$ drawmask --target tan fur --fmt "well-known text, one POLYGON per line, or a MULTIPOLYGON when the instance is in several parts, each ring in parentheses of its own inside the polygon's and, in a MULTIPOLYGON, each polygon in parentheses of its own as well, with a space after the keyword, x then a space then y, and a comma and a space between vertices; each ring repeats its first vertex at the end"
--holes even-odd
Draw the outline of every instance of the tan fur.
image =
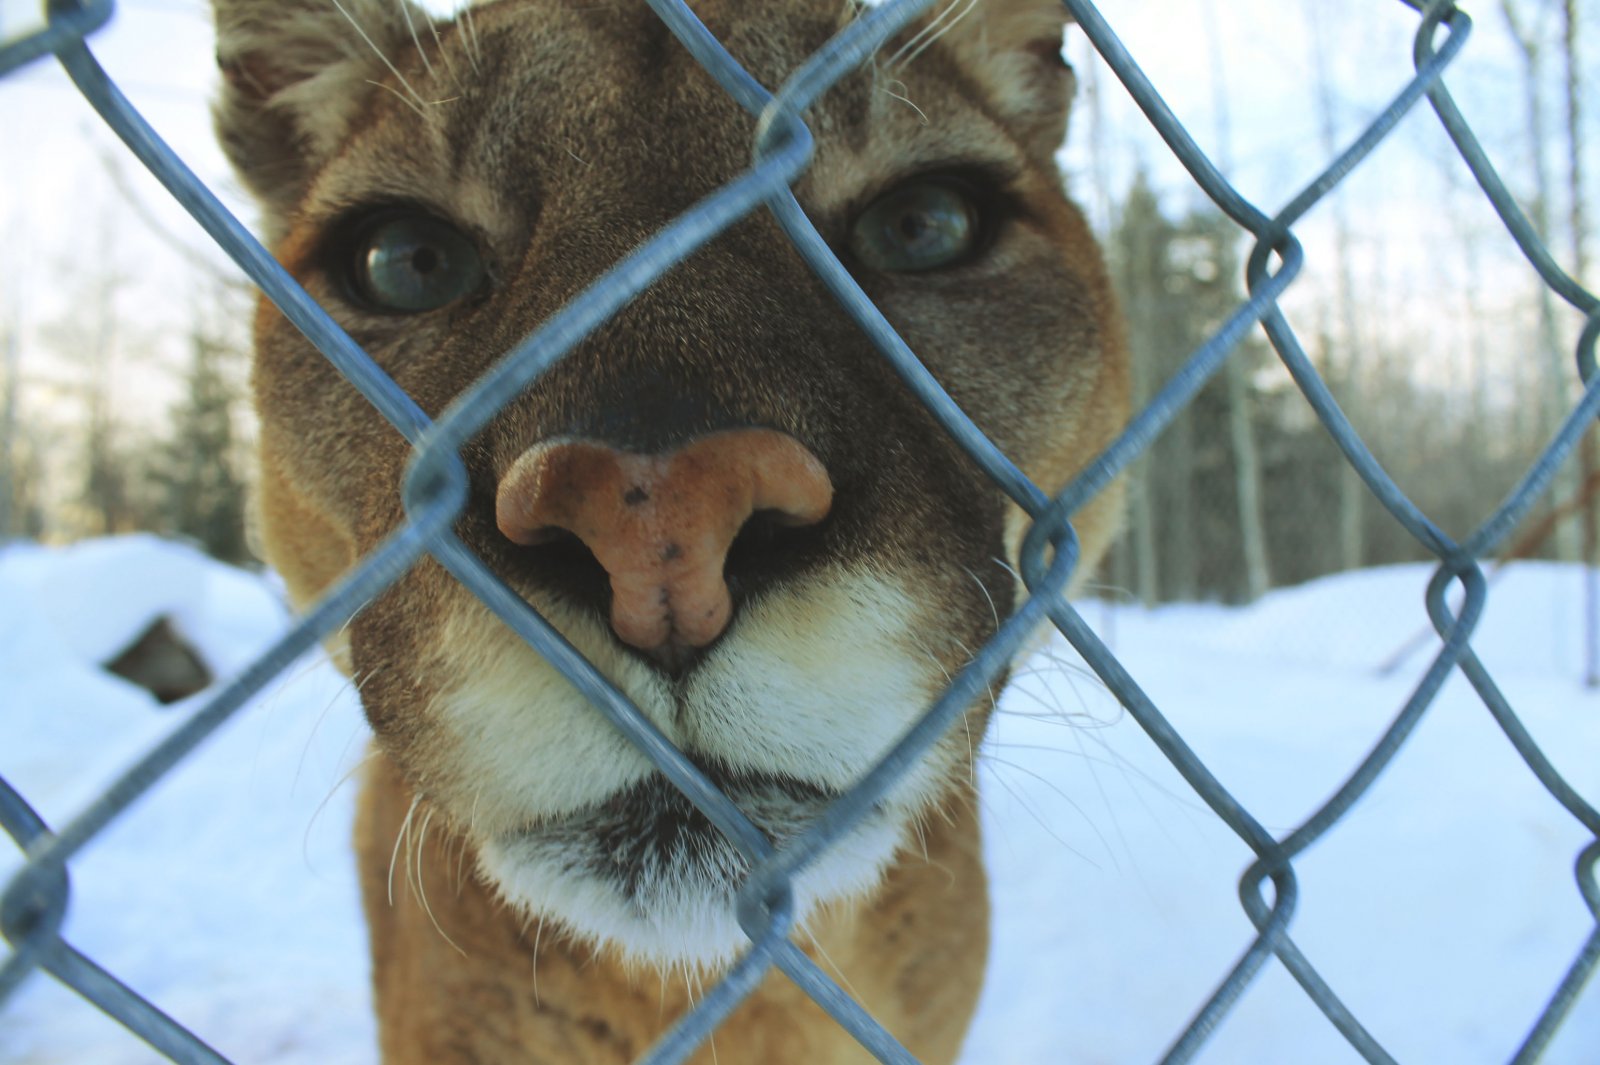
MULTIPOLYGON (((474 493, 457 526, 465 541, 708 772, 780 847, 884 753, 1015 607, 1023 516, 951 442, 812 275, 769 217, 757 213, 675 268, 502 411, 465 451, 474 493), (677 675, 622 642, 609 626, 606 571, 544 542, 540 519, 497 529, 495 495, 555 439, 602 439, 619 454, 663 457, 727 429, 775 431, 821 463, 834 496, 824 521, 734 540, 726 562, 732 616, 677 675)), ((640 4, 497 0, 436 26, 402 0, 217 0, 220 138, 262 208, 278 257, 431 416, 439 412, 516 343, 662 224, 747 168, 755 127, 640 4), (425 314, 382 314, 351 298, 340 240, 355 212, 393 203, 419 206, 469 237, 487 270, 482 291, 425 314)), ((603 1063, 633 1061, 681 1016, 744 943, 730 909, 741 861, 568 684, 431 561, 421 563, 355 618, 331 649, 360 689, 377 741, 356 831, 384 1059, 390 1065, 487 1062, 603 1063), (683 832, 684 873, 664 832, 683 832)), ((808 112, 816 155, 794 192, 826 240, 845 250, 858 213, 899 184, 926 172, 973 174, 1010 204, 990 248, 956 268, 901 275, 856 265, 858 281, 962 407, 1038 485, 1056 490, 1108 441, 1126 416, 1127 384, 1121 337, 1099 253, 1054 164, 1073 83, 1056 50, 1063 13, 1057 0, 961 0, 934 9, 808 112)), ((983 700, 894 787, 870 818, 797 877, 798 942, 922 1061, 953 1062, 981 983, 989 924, 970 763, 992 706, 983 700)), ((401 439, 271 306, 262 305, 253 382, 262 421, 259 506, 264 549, 304 606, 404 520, 398 491, 408 453, 401 439)), ((774 972, 695 1057, 695 1062, 855 1062, 870 1058, 783 976, 774 972)), ((703 0, 695 10, 762 83, 775 86, 852 16, 835 0, 703 0)), ((1109 492, 1076 516, 1086 572, 1114 534, 1118 500, 1109 492)))
MULTIPOLYGON (((441 1061, 621 1065, 639 1058, 683 1012, 701 997, 710 980, 625 966, 602 950, 512 912, 473 876, 468 843, 436 826, 423 837, 406 786, 387 761, 377 761, 366 782, 357 831, 365 902, 371 925, 383 1060, 391 1065, 434 1065, 441 1061), (394 850, 409 815, 411 826, 406 841, 394 850)), ((949 797, 947 814, 931 818, 915 858, 893 868, 870 908, 829 912, 799 942, 819 965, 857 997, 921 1062, 951 1062, 976 1000, 989 933, 974 798, 965 787, 949 797), (885 964, 913 952, 916 964, 885 964)), ((774 971, 691 1060, 696 1065, 747 1063, 868 1063, 876 1060, 783 975, 774 971)))

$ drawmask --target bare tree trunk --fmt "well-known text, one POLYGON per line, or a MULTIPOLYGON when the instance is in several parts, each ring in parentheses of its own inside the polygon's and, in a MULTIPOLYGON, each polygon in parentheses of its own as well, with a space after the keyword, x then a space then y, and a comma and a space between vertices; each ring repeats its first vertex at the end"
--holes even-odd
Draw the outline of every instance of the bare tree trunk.
MULTIPOLYGON (((1164 465, 1158 463, 1152 453, 1164 453, 1163 441, 1157 441, 1157 447, 1145 451, 1130 467, 1128 494, 1130 533, 1134 566, 1134 587, 1140 603, 1151 608, 1163 599, 1161 554, 1158 549, 1156 514, 1152 501, 1167 472, 1164 465)), ((1129 346, 1131 398, 1135 411, 1147 403, 1153 392, 1154 369, 1148 339, 1138 334, 1147 311, 1139 292, 1125 284, 1124 289, 1129 298, 1129 346)), ((1174 426, 1168 429, 1169 435, 1178 428, 1174 426)))
MULTIPOLYGON (((1347 403, 1359 382, 1360 348, 1351 260, 1351 229, 1344 195, 1336 189, 1328 199, 1334 228, 1335 302, 1337 310, 1337 358, 1330 349, 1323 370, 1338 398, 1347 403)), ((1338 562, 1340 570, 1358 569, 1365 561, 1365 487, 1354 467, 1340 457, 1338 475, 1338 562)), ((1307 8, 1311 31, 1312 63, 1315 75, 1322 152, 1330 160, 1339 149, 1337 119, 1331 79, 1327 64, 1329 45, 1323 28, 1324 2, 1308 0, 1307 8)))
MULTIPOLYGON (((1230 356, 1226 369, 1229 438, 1232 451, 1238 526, 1245 565, 1245 591, 1248 602, 1260 598, 1270 588, 1270 574, 1261 501, 1261 466, 1251 411, 1249 383, 1243 361, 1244 349, 1239 348, 1230 356)), ((1226 175, 1231 171, 1231 125, 1224 71, 1225 65, 1215 0, 1208 0, 1206 19, 1220 167, 1226 175)))
MULTIPOLYGON (((1579 19, 1576 0, 1562 0, 1562 45, 1565 68, 1565 96, 1570 237, 1573 275, 1582 283, 1588 279, 1589 268, 1583 159, 1584 149, 1581 106, 1582 94, 1579 37, 1579 19)), ((1600 518, 1592 500, 1582 511, 1582 555, 1585 568, 1585 682, 1590 688, 1600 687, 1600 567, 1600 518)), ((1592 426, 1580 442, 1580 483, 1588 483, 1600 466, 1596 451, 1600 443, 1592 426)))
POLYGON ((111 409, 110 380, 115 342, 115 291, 120 281, 109 274, 97 280, 95 317, 88 355, 85 387, 86 423, 86 476, 84 494, 85 501, 96 514, 99 522, 98 535, 108 535, 122 531, 127 507, 124 471, 116 453, 116 434, 111 409))
POLYGON ((1163 597, 1168 600, 1196 601, 1201 595, 1201 562, 1197 548, 1200 513, 1196 501, 1195 483, 1196 473, 1194 457, 1197 451, 1196 419, 1192 407, 1176 417, 1166 432, 1165 448, 1153 456, 1152 492, 1160 503, 1159 531, 1162 538, 1157 550, 1166 565, 1163 597))
POLYGON ((1579 18, 1576 0, 1563 0, 1563 48, 1565 64, 1565 94, 1568 152, 1568 174, 1571 236, 1574 274, 1581 283, 1588 280, 1588 257, 1586 191, 1583 167, 1584 159, 1584 145, 1582 115, 1582 93, 1579 36, 1579 18))
POLYGON ((4 342, 3 365, 4 394, 0 398, 0 543, 15 535, 17 524, 15 516, 16 488, 16 439, 19 350, 16 328, 7 328, 4 342))
MULTIPOLYGON (((1528 207, 1529 219, 1537 237, 1548 246, 1551 242, 1550 207, 1554 185, 1546 155, 1548 125, 1540 84, 1543 74, 1543 54, 1539 29, 1528 24, 1515 0, 1501 0, 1501 10, 1522 60, 1525 115, 1535 192, 1528 207)), ((1537 282, 1538 318, 1538 363, 1542 379, 1538 438, 1547 439, 1564 416, 1568 403, 1568 371, 1557 326, 1554 295, 1543 282, 1537 282)), ((1580 556, 1579 521, 1560 522, 1553 538, 1557 558, 1576 561, 1580 556)), ((1555 498, 1564 498, 1579 481, 1577 473, 1568 466, 1558 471, 1553 490, 1555 498)))
POLYGON ((1269 590, 1271 583, 1262 512, 1260 463, 1250 411, 1250 396, 1245 365, 1236 357, 1229 360, 1226 379, 1229 399, 1229 431, 1235 459, 1235 474, 1242 549, 1245 565, 1246 592, 1249 602, 1258 599, 1269 590))
MULTIPOLYGON (((1151 455, 1151 449, 1147 448, 1131 466, 1128 498, 1130 526, 1135 574, 1135 589, 1141 605, 1151 609, 1161 601, 1161 574, 1156 539, 1155 513, 1151 503, 1157 471, 1151 455)), ((1152 394, 1152 370, 1146 344, 1129 342, 1131 403, 1136 412, 1149 402, 1152 394)))
POLYGON ((1147 458, 1142 458, 1131 467, 1133 475, 1129 487, 1129 503, 1132 549, 1134 591, 1142 605, 1150 609, 1159 603, 1158 567, 1150 500, 1149 462, 1147 458))
MULTIPOLYGON (((1152 607, 1157 603, 1157 570, 1152 518, 1149 502, 1149 462, 1142 458, 1130 466, 1126 475, 1128 506, 1128 548, 1115 551, 1112 579, 1118 590, 1132 589, 1143 606, 1152 607)), ((1103 89, 1098 60, 1082 65, 1085 71, 1083 108, 1087 111, 1091 163, 1090 174, 1096 209, 1105 232, 1109 234, 1114 223, 1113 195, 1106 163, 1111 154, 1107 147, 1103 89)), ((1130 345, 1132 403, 1136 411, 1149 399, 1149 372, 1137 348, 1130 345)))

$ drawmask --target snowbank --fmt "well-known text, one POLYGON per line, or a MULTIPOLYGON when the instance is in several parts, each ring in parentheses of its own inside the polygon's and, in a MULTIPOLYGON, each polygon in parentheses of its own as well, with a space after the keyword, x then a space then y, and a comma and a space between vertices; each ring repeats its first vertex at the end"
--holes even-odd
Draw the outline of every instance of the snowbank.
MULTIPOLYGON (((74 863, 68 938, 236 1061, 285 1065, 374 1062, 363 937, 347 844, 353 791, 345 780, 363 752, 365 729, 350 689, 323 661, 297 664, 74 863)), ((1156 1060, 1252 938, 1235 891, 1249 852, 1196 798, 1059 640, 1032 662, 1004 701, 985 759, 986 826, 996 917, 991 975, 965 1063, 1130 1063, 1156 1060)), ((1592 926, 1570 872, 1585 833, 1533 780, 1464 682, 1455 678, 1369 798, 1298 862, 1301 896, 1291 933, 1332 985, 1399 1061, 1464 1065, 1506 1061, 1592 926)), ((1319 806, 1380 733, 1427 662, 1420 653, 1390 677, 1375 668, 1424 625, 1421 566, 1358 573, 1272 594, 1251 610, 1189 605, 1149 612, 1089 603, 1086 614, 1217 775, 1271 831, 1286 833, 1319 806)), ((169 543, 136 536, 53 550, 17 545, 0 552, 0 771, 57 825, 205 697, 168 707, 93 666, 166 613, 222 676, 235 671, 284 629, 286 616, 269 584, 169 543)), ((1526 564, 1495 585, 1476 646, 1548 754, 1586 797, 1600 796, 1600 699, 1578 684, 1580 580, 1575 569, 1526 564)), ((1269 965, 1199 1058, 1222 1065, 1316 1065, 1359 1061, 1277 964, 1269 965)), ((4 1008, 0 1062, 117 1064, 154 1061, 154 1054, 50 979, 36 977, 4 1008)), ((1600 990, 1588 988, 1546 1060, 1551 1065, 1594 1065, 1600 1054, 1600 990)), ((16 865, 0 853, 0 878, 16 865)))

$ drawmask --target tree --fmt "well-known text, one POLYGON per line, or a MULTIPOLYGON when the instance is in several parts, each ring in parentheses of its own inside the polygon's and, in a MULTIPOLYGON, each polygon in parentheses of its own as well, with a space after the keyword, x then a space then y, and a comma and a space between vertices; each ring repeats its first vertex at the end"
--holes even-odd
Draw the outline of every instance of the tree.
MULTIPOLYGON (((1139 409, 1149 400, 1153 391, 1155 353, 1177 341, 1168 331, 1162 305, 1164 294, 1160 281, 1165 269, 1165 247, 1171 240, 1170 228, 1150 187, 1146 173, 1140 169, 1125 200, 1119 223, 1110 240, 1112 268, 1127 323, 1133 404, 1139 409)), ((1151 499, 1154 461, 1153 448, 1140 455, 1129 473, 1130 536, 1132 540, 1134 583, 1139 600, 1149 607, 1162 599, 1161 571, 1155 544, 1155 522, 1151 499)))
MULTIPOLYGON (((1143 602, 1210 597, 1240 600, 1260 595, 1269 583, 1267 534, 1262 517, 1253 371, 1266 355, 1259 339, 1245 342, 1229 359, 1236 365, 1204 388, 1135 465, 1130 475, 1130 532, 1133 558, 1121 558, 1143 602)), ((1106 245, 1127 321, 1135 403, 1142 404, 1243 303, 1237 227, 1214 207, 1196 210, 1175 221, 1166 216, 1144 173, 1137 174, 1106 245)))
POLYGON ((138 417, 155 358, 151 337, 125 317, 131 274, 116 266, 116 226, 109 216, 99 229, 103 243, 90 273, 67 273, 60 282, 66 309, 40 327, 39 336, 54 358, 38 363, 37 389, 55 393, 62 402, 47 404, 56 419, 70 419, 70 431, 61 435, 64 445, 46 456, 56 488, 47 500, 53 532, 66 538, 123 533, 157 527, 156 500, 150 476, 155 426, 141 424, 138 417))
MULTIPOLYGON (((1240 541, 1244 559, 1245 600, 1253 601, 1267 592, 1271 582, 1261 502, 1261 465, 1253 421, 1251 395, 1247 380, 1247 368, 1242 357, 1230 357, 1223 371, 1227 391, 1229 443, 1232 449, 1240 541)), ((1214 0, 1208 0, 1206 21, 1220 166, 1225 174, 1232 171, 1232 138, 1222 34, 1214 0)), ((1231 254, 1227 233, 1218 233, 1218 255, 1227 257, 1230 276, 1237 271, 1237 257, 1231 254)))
MULTIPOLYGON (((1544 21, 1533 24, 1518 0, 1501 0, 1501 11, 1517 49, 1522 68, 1522 94, 1534 189, 1527 206, 1529 221, 1540 241, 1549 246, 1552 238, 1551 212, 1554 184, 1545 150, 1550 137, 1542 88, 1544 77, 1544 21)), ((1543 376, 1541 434, 1547 435, 1562 418, 1568 403, 1567 370, 1558 331, 1554 297, 1547 285, 1536 281, 1538 308, 1538 362, 1543 376)), ((1579 546, 1577 523, 1558 523, 1555 532, 1558 558, 1577 559, 1579 546)), ((1577 477, 1571 470, 1560 470, 1555 487, 1556 496, 1563 499, 1576 489, 1577 477)), ((1542 16, 1544 4, 1535 0, 1536 16, 1542 16)))
MULTIPOLYGON (((1564 95, 1566 116, 1569 225, 1573 274, 1582 282, 1589 274, 1585 190, 1583 171, 1584 149, 1579 24, 1576 0, 1562 0, 1562 52, 1565 66, 1564 95)), ((1600 571, 1600 514, 1596 513, 1597 502, 1591 501, 1583 506, 1582 533, 1586 607, 1585 676, 1588 687, 1600 687, 1600 571)), ((1589 484, 1600 469, 1600 457, 1596 453, 1600 443, 1592 426, 1579 443, 1580 483, 1589 484)))
MULTIPOLYGON (((1337 329, 1324 328, 1322 332, 1322 369, 1335 393, 1347 402, 1360 373, 1358 355, 1363 342, 1358 332, 1351 258, 1352 232, 1346 203, 1341 191, 1337 190, 1328 198, 1334 226, 1335 298, 1337 329), (1337 360, 1332 356, 1335 349, 1341 354, 1337 360)), ((1340 569, 1356 569, 1366 563, 1363 516, 1366 489, 1354 467, 1336 453, 1334 459, 1338 464, 1338 516, 1340 569)), ((1307 0, 1312 64, 1315 75, 1321 149, 1330 161, 1340 150, 1334 92, 1328 62, 1331 47, 1323 30, 1324 4, 1307 0)))
POLYGON ((185 393, 171 411, 171 434, 160 449, 160 463, 152 475, 161 488, 162 527, 166 532, 191 537, 218 559, 238 563, 251 558, 244 536, 245 486, 240 470, 235 412, 241 400, 237 369, 244 359, 243 351, 214 331, 197 324, 190 334, 190 359, 184 378, 185 393))
POLYGON ((122 340, 117 298, 127 278, 108 267, 91 279, 85 316, 59 322, 49 331, 58 350, 81 371, 71 387, 83 405, 83 478, 78 498, 86 516, 79 531, 106 536, 149 526, 143 507, 136 449, 128 445, 129 430, 117 399, 118 365, 122 360, 122 340))
POLYGON ((19 346, 15 328, 8 328, 0 345, 0 356, 3 360, 3 375, 0 379, 0 442, 0 542, 17 535, 16 511, 18 499, 17 454, 18 450, 17 409, 19 346))

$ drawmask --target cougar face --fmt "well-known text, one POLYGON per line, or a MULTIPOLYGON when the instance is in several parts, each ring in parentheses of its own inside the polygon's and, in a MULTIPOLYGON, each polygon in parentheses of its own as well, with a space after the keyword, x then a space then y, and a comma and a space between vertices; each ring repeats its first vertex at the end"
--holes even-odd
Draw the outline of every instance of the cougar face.
MULTIPOLYGON (((763 211, 687 258, 507 406, 465 452, 473 493, 457 531, 781 847, 878 761, 1014 609, 1021 515, 945 436, 763 211)), ((748 168, 755 125, 643 5, 496 0, 442 24, 393 0, 216 0, 224 86, 218 126, 282 262, 432 417, 536 327, 672 218, 748 168)), ((990 0, 928 35, 909 30, 806 115, 817 149, 794 194, 860 284, 974 421, 1042 487, 1053 491, 1101 448, 1125 416, 1125 371, 1100 256, 1051 159, 1064 134, 1073 75, 1060 59, 1061 5, 1044 0, 990 0)), ((669 963, 717 961, 745 944, 732 911, 745 864, 731 845, 556 672, 435 563, 426 560, 354 618, 334 653, 356 684, 380 746, 419 798, 465 836, 484 874, 513 905, 633 956, 669 963)), ((299 602, 309 602, 400 523, 405 443, 272 307, 257 317, 254 389, 262 420, 260 514, 265 547, 299 602)), ((797 908, 868 893, 922 820, 963 797, 990 704, 985 700, 798 882, 797 908)), ((695 11, 744 66, 773 89, 856 14, 835 0, 706 0, 695 11)), ((1114 507, 1102 500, 1077 519, 1088 567, 1110 537, 1114 507)))

